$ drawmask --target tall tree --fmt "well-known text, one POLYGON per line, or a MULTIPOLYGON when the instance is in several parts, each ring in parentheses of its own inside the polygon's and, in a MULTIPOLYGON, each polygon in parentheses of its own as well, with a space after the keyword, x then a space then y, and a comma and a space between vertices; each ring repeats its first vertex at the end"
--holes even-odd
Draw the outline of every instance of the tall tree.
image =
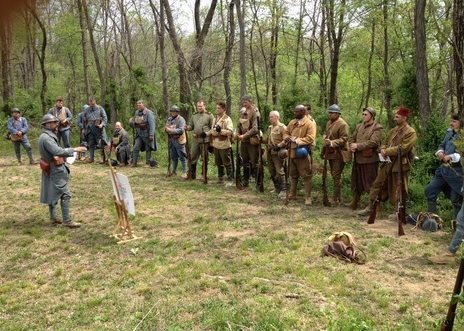
POLYGON ((224 62, 224 66, 223 81, 226 97, 226 103, 227 107, 226 111, 229 116, 231 116, 232 99, 232 95, 230 83, 230 76, 232 69, 232 54, 235 38, 235 19, 234 15, 235 5, 234 1, 231 1, 229 5, 227 13, 228 15, 227 24, 224 24, 226 28, 224 32, 226 47, 224 62))
POLYGON ((150 0, 150 6, 152 10, 155 20, 156 29, 159 41, 160 54, 161 60, 162 77, 163 99, 163 104, 165 112, 167 119, 170 115, 170 99, 168 75, 167 63, 166 54, 165 37, 166 33, 165 28, 165 12, 163 4, 163 0, 158 1, 160 2, 159 12, 157 9, 153 1, 154 0, 150 0))
POLYGON ((383 88, 384 94, 383 101, 387 114, 388 127, 393 127, 393 118, 391 110, 392 90, 392 86, 390 74, 389 69, 389 59, 390 55, 389 42, 389 12, 388 12, 390 4, 388 0, 383 0, 382 4, 383 22, 383 79, 383 88))
POLYGON ((247 94, 246 71, 246 60, 245 53, 246 55, 245 38, 245 31, 244 4, 244 0, 237 0, 235 1, 237 16, 237 20, 239 28, 239 48, 240 70, 240 96, 247 94))
POLYGON ((36 54, 39 60, 41 72, 42 81, 40 93, 40 97, 42 109, 42 113, 45 114, 47 109, 46 95, 47 89, 47 73, 45 67, 46 57, 47 39, 47 35, 45 26, 38 14, 34 5, 27 4, 27 9, 32 15, 39 26, 42 35, 42 39, 40 47, 40 50, 36 48, 35 49, 36 54))
MULTIPOLYGON (((10 79, 11 75, 11 32, 9 20, 5 18, 5 20, 0 21, 0 48, 1 66, 2 88, 2 93, 3 101, 6 107, 9 107, 9 101, 13 94, 13 83, 10 79)), ((10 109, 6 109, 2 109, 8 114, 10 109)))
POLYGON ((464 112, 464 4, 463 0, 454 0, 453 23, 453 41, 454 61, 456 81, 456 95, 458 107, 457 106, 459 118, 463 118, 464 112))
MULTIPOLYGON (((189 104, 193 101, 189 78, 188 64, 183 52, 181 46, 176 30, 176 28, 170 5, 168 0, 161 0, 162 5, 165 12, 167 23, 167 30, 171 40, 173 46, 177 56, 177 66, 179 78, 179 101, 183 104, 189 104)), ((184 113, 183 115, 189 115, 184 113)))
POLYGON ((211 0, 210 6, 208 9, 207 14, 202 25, 201 23, 200 8, 201 0, 195 0, 194 11, 195 33, 195 47, 193 51, 192 59, 190 65, 192 69, 193 73, 193 77, 196 84, 197 90, 197 94, 198 98, 202 98, 203 69, 203 51, 204 47, 205 39, 209 32, 215 11, 217 4, 217 0, 211 0))
MULTIPOLYGON (((88 6, 86 0, 82 0, 82 5, 84 14, 86 19, 86 23, 88 30, 89 34, 89 38, 91 49, 93 54, 97 73, 99 78, 100 84, 100 98, 99 103, 104 103, 106 96, 106 85, 105 78, 103 70, 100 59, 99 52, 95 39, 94 32, 94 21, 97 20, 92 20, 88 10, 88 6)), ((94 89, 95 91, 95 86, 94 89)))
POLYGON ((335 1, 336 0, 326 0, 325 3, 327 18, 327 28, 331 59, 330 68, 331 69, 330 74, 329 103, 338 103, 337 92, 337 85, 340 55, 344 32, 347 26, 345 20, 346 0, 341 0, 337 7, 335 1))
POLYGON ((415 46, 416 46, 415 54, 416 70, 416 75, 419 99, 419 107, 420 121, 422 128, 426 128, 430 114, 429 85, 426 50, 427 42, 425 24, 426 19, 425 16, 426 0, 416 0, 414 15, 415 46))
POLYGON ((77 0, 78 13, 79 17, 79 23, 81 31, 81 41, 83 65, 83 75, 86 97, 86 102, 91 95, 91 91, 90 87, 88 69, 89 68, 87 52, 87 36, 85 23, 86 21, 85 17, 85 13, 83 12, 82 3, 83 0, 77 0))

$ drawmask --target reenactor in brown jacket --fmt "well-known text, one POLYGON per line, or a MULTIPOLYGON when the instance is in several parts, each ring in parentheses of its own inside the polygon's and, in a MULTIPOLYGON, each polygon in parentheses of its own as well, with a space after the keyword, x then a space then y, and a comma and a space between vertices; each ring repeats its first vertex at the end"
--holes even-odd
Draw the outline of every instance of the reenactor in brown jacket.
POLYGON ((333 197, 331 203, 333 205, 338 204, 342 204, 341 197, 341 178, 345 163, 343 160, 342 151, 347 150, 347 144, 349 133, 349 128, 347 123, 340 117, 341 113, 339 105, 333 104, 328 109, 329 120, 327 123, 323 138, 323 149, 321 155, 322 158, 326 158, 329 162, 331 175, 333 180, 333 197))
POLYGON ((312 205, 311 194, 312 183, 311 180, 312 169, 311 154, 311 145, 313 144, 316 137, 316 125, 315 121, 305 115, 305 107, 302 105, 297 105, 294 110, 295 118, 289 122, 284 133, 284 141, 277 145, 279 147, 283 147, 289 144, 290 148, 288 153, 289 155, 288 171, 291 182, 289 195, 289 199, 295 200, 297 192, 298 178, 302 177, 306 194, 305 201, 305 205, 312 205))
POLYGON ((378 148, 381 142, 383 131, 383 127, 379 124, 375 122, 376 110, 369 107, 363 109, 363 123, 357 125, 349 141, 350 150, 353 154, 353 164, 351 178, 351 190, 355 193, 351 207, 355 210, 357 208, 362 192, 370 192, 371 185, 377 178, 379 161, 378 154, 378 148))
POLYGON ((278 111, 272 110, 269 115, 270 124, 268 128, 267 136, 265 140, 267 148, 267 159, 269 172, 274 185, 274 192, 278 193, 280 198, 285 196, 286 188, 284 165, 284 159, 280 158, 278 153, 280 149, 279 144, 282 143, 286 126, 279 121, 280 115, 278 111))
POLYGON ((256 173, 258 169, 259 154, 261 141, 260 124, 260 113, 258 109, 254 104, 250 95, 244 95, 241 99, 243 107, 240 111, 235 139, 241 142, 240 145, 240 153, 243 159, 243 187, 249 187, 250 174, 253 174, 257 178, 256 173))
MULTIPOLYGON (((401 162, 402 166, 404 189, 404 194, 408 194, 409 174, 412 167, 410 156, 416 143, 417 137, 415 130, 409 126, 407 121, 410 116, 410 110, 406 108, 400 107, 396 113, 394 120, 397 126, 390 130, 386 142, 380 146, 380 153, 383 159, 390 159, 391 162, 385 162, 381 165, 377 176, 372 186, 369 194, 370 202, 367 208, 359 212, 358 215, 365 216, 369 215, 373 208, 373 204, 377 197, 381 201, 389 200, 390 204, 397 208, 398 164, 401 162), (398 146, 401 146, 401 160, 397 160, 398 146)), ((393 214, 388 217, 392 219, 396 218, 396 214, 393 214)))

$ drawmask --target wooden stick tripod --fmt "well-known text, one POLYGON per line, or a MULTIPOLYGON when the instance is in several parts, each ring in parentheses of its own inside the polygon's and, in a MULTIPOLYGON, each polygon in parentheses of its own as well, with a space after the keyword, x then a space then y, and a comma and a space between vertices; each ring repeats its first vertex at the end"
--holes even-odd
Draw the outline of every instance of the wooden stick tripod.
POLYGON ((119 183, 115 174, 115 170, 111 164, 111 160, 108 158, 108 164, 110 168, 112 180, 115 187, 117 196, 113 195, 114 202, 118 217, 118 223, 115 228, 111 236, 120 240, 116 244, 121 244, 135 240, 140 239, 143 237, 138 237, 133 234, 130 222, 127 214, 127 210, 124 202, 121 198, 119 190, 119 183))

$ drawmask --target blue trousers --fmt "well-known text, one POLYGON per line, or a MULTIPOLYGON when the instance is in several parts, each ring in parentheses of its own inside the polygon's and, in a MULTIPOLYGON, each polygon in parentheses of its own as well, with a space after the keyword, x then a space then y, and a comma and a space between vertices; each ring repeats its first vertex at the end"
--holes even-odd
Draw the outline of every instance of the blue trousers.
POLYGON ((457 216, 457 219, 456 230, 449 246, 448 245, 448 249, 451 253, 455 254, 461 245, 464 238, 464 204, 462 204, 459 212, 457 216))
POLYGON ((61 140, 62 142, 63 140, 64 148, 69 148, 70 146, 70 129, 67 129, 63 131, 58 131, 57 137, 58 139, 58 144, 62 145, 61 144, 61 140))
POLYGON ((187 157, 185 144, 180 144, 178 140, 178 139, 169 138, 169 145, 170 157, 172 161, 172 171, 175 172, 177 171, 178 163, 179 159, 180 159, 182 167, 182 172, 185 173, 187 172, 187 157))
POLYGON ((455 167, 441 166, 436 170, 434 178, 425 189, 425 193, 428 203, 428 211, 431 212, 436 213, 436 203, 438 195, 443 192, 446 197, 451 200, 454 208, 453 215, 455 220, 460 210, 463 200, 462 190, 463 184, 463 171, 461 166, 455 167))

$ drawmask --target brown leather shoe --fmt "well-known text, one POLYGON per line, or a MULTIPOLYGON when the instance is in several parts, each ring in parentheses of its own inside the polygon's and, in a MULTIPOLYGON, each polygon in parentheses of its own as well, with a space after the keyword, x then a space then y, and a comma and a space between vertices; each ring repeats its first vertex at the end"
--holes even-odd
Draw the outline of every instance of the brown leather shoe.
POLYGON ((52 226, 56 226, 62 224, 62 220, 57 217, 54 217, 50 219, 50 225, 52 226))
POLYGON ((90 159, 90 158, 86 160, 85 159, 85 163, 88 163, 89 164, 94 162, 94 159, 90 159))
POLYGON ((62 226, 68 227, 71 228, 78 228, 82 225, 79 223, 75 222, 71 220, 67 220, 69 221, 64 221, 62 222, 62 226))
POLYGON ((434 256, 429 257, 428 260, 436 264, 452 264, 456 263, 456 258, 454 254, 448 251, 446 251, 442 253, 434 256))

